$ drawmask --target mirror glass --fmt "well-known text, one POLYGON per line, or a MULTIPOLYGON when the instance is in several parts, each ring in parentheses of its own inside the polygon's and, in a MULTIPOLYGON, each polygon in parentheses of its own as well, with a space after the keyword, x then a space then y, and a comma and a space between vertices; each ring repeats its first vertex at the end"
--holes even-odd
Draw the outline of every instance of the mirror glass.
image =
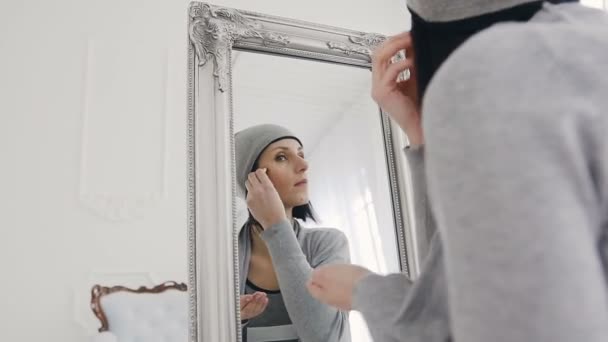
MULTIPOLYGON (((371 72, 366 69, 322 62, 241 51, 233 51, 233 83, 234 127, 237 132, 262 124, 278 125, 291 131, 302 143, 306 168, 303 172, 308 180, 308 197, 319 221, 298 221, 304 231, 332 227, 342 232, 347 240, 351 263, 361 265, 380 274, 400 271, 400 265, 381 116, 379 109, 370 96, 371 72)), ((285 326, 291 325, 297 334, 297 322, 292 322, 289 317, 300 316, 289 311, 299 310, 288 302, 311 301, 313 297, 290 299, 278 297, 282 294, 293 293, 278 286, 281 292, 267 291, 268 304, 263 312, 245 322, 243 329, 243 341, 265 340, 257 332, 280 335, 285 326), (286 308, 275 308, 272 302, 276 297, 275 304, 282 300, 286 308), (288 313, 288 317, 279 318, 278 312, 288 313), (261 329, 269 326, 275 329, 261 329)), ((355 311, 348 316, 351 341, 371 341, 363 320, 355 311)), ((275 260, 251 257, 247 279, 260 279, 260 275, 254 273, 275 260)), ((246 203, 237 197, 237 228, 247 229, 248 212, 246 203)), ((313 259, 315 246, 306 245, 301 247, 309 262, 313 259)), ((268 290, 249 281, 245 290, 268 290)), ((235 158, 251 158, 239 154, 235 158)))

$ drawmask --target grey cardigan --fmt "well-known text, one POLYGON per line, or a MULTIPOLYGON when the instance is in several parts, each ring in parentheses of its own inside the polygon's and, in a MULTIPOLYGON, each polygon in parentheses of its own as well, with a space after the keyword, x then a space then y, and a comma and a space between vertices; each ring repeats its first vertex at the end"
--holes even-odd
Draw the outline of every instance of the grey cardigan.
MULTIPOLYGON (((576 4, 545 5, 527 24, 497 24, 471 38, 450 56, 435 75, 425 95, 423 121, 426 143, 426 171, 429 193, 444 249, 436 236, 420 277, 413 283, 403 275, 380 276, 372 275, 363 279, 355 291, 354 307, 363 313, 375 341, 443 341, 451 335, 456 342, 564 341, 608 342, 608 185, 608 62, 608 15, 576 4)), ((421 150, 406 152, 414 168, 418 211, 428 211, 421 150)))
MULTIPOLYGON (((261 236, 268 246, 280 287, 281 293, 291 320, 301 341, 308 342, 350 342, 350 334, 348 314, 333 308, 318 301, 311 296, 305 286, 310 277, 313 269, 324 264, 337 263, 350 263, 350 258, 347 238, 341 231, 331 228, 304 228, 294 219, 293 227, 288 221, 284 221, 265 230, 261 236)), ((243 294, 251 256, 251 238, 249 229, 241 229, 239 236, 239 263, 240 293, 243 294)))

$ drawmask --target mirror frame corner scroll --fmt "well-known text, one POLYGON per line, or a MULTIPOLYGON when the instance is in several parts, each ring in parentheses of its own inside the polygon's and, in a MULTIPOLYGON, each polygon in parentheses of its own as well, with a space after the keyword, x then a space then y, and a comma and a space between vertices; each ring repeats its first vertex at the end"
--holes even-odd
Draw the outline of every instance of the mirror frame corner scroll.
MULTIPOLYGON (((239 299, 238 260, 238 230, 235 226, 236 192, 234 171, 235 165, 232 75, 232 50, 241 50, 307 59, 371 69, 371 53, 374 48, 388 37, 379 34, 361 32, 218 6, 193 0, 188 7, 188 106, 187 131, 187 186, 189 342, 214 341, 241 342, 240 314, 237 305, 239 299), (231 227, 231 229, 217 229, 217 227, 231 227)), ((414 234, 409 213, 403 173, 403 161, 396 152, 399 140, 393 132, 400 132, 385 113, 380 112, 392 196, 393 210, 400 259, 401 271, 410 274, 416 270, 409 267, 415 257, 412 245, 414 234)))

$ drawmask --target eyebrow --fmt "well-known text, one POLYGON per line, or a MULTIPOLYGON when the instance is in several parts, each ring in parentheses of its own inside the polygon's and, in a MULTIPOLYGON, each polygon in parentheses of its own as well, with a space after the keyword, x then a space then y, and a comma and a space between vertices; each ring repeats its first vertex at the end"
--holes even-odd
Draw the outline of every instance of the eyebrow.
MULTIPOLYGON (((273 151, 278 149, 283 150, 289 150, 289 148, 288 147, 280 146, 279 147, 275 147, 273 150, 273 151)), ((301 151, 303 151, 303 147, 301 145, 298 149, 299 153, 301 151)))

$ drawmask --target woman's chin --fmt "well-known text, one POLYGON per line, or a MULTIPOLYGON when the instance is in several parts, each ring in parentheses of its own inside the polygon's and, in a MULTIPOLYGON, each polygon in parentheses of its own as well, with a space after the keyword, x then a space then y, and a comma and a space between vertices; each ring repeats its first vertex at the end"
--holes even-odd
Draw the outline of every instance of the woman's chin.
POLYGON ((294 200, 293 203, 294 203, 293 207, 301 206, 305 205, 309 203, 309 200, 307 196, 303 196, 305 197, 300 197, 294 200))

